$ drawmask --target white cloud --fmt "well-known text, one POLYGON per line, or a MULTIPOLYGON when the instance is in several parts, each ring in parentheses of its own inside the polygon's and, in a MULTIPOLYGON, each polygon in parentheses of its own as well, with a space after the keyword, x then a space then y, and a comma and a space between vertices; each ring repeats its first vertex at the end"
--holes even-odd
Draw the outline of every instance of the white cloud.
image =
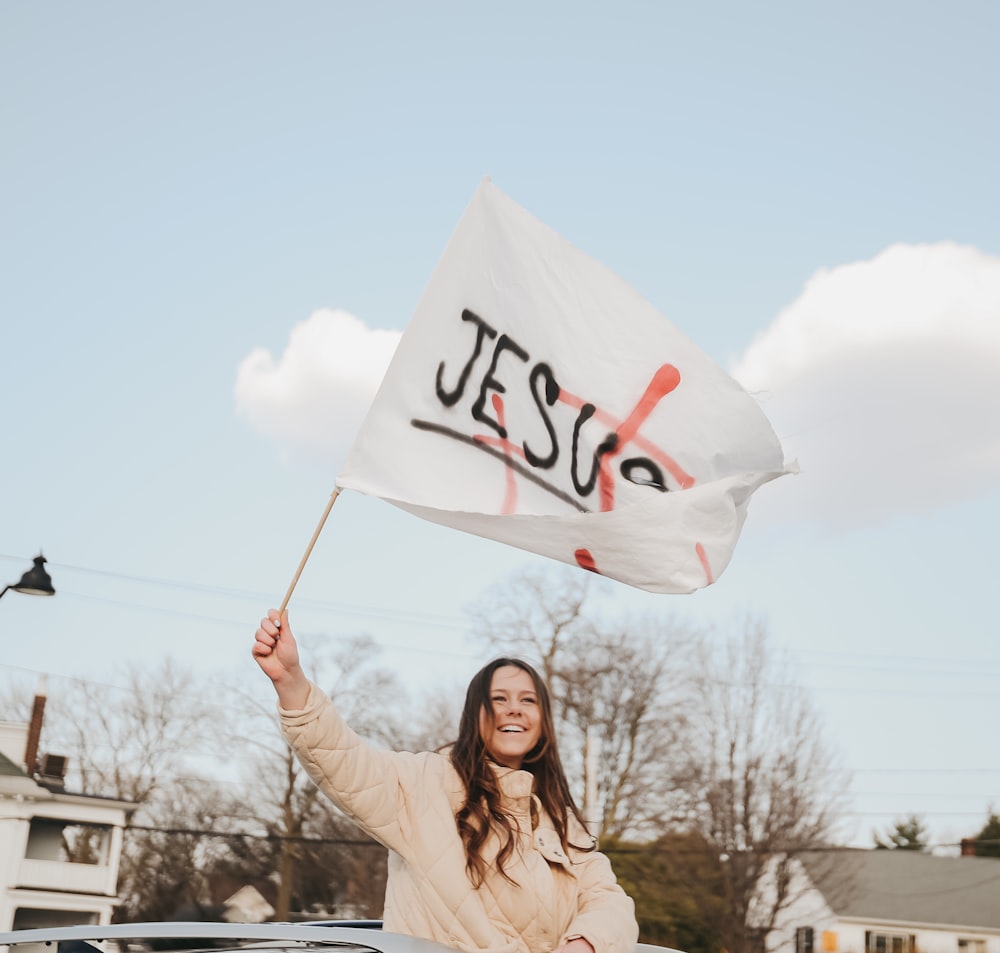
POLYGON ((276 441, 282 448, 337 467, 344 460, 402 335, 397 331, 369 329, 361 320, 342 310, 321 309, 293 328, 280 361, 264 348, 256 348, 240 363, 235 388, 237 410, 259 431, 276 441))
POLYGON ((771 515, 779 508, 786 518, 813 519, 839 526, 865 526, 901 513, 918 513, 1000 487, 1000 259, 970 247, 944 243, 920 246, 894 245, 871 260, 816 272, 800 295, 752 345, 733 369, 734 376, 759 399, 790 455, 798 458, 803 471, 766 498, 771 515))

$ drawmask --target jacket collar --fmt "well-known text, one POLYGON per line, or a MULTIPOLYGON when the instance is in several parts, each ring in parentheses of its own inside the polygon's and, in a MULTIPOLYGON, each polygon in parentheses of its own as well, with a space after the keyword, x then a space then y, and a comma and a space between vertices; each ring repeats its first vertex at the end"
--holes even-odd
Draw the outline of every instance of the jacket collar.
POLYGON ((515 799, 529 797, 533 794, 534 784, 534 775, 524 769, 515 769, 497 764, 491 761, 489 763, 496 775, 501 792, 504 796, 515 799))

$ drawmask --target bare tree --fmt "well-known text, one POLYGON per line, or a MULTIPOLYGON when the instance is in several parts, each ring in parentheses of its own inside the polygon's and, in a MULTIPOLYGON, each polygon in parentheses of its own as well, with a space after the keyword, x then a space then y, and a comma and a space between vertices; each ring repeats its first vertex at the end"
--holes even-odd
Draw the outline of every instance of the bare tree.
POLYGON ((416 697, 411 705, 411 713, 395 746, 396 750, 420 751, 436 751, 446 748, 455 741, 464 702, 465 685, 448 689, 442 686, 426 689, 416 697))
MULTIPOLYGON (((203 901, 203 870, 212 845, 200 832, 225 830, 233 810, 216 783, 190 777, 199 761, 222 765, 227 721, 225 710, 214 706, 210 682, 168 658, 150 670, 131 664, 109 673, 104 681, 66 680, 47 699, 43 734, 48 750, 68 755, 69 786, 85 793, 134 802, 136 807, 126 834, 118 881, 125 901, 120 917, 138 909, 156 917, 174 912, 176 901, 203 901), (193 832, 182 836, 176 833, 180 828, 193 832)), ((64 831, 63 849, 68 861, 93 862, 106 831, 85 825, 76 825, 64 831)))
POLYGON ((32 693, 30 685, 23 677, 16 678, 9 673, 0 684, 0 721, 10 721, 27 722, 32 709, 32 693))
POLYGON ((697 686, 691 711, 692 742, 689 749, 688 825, 719 858, 715 890, 721 887, 723 906, 714 910, 723 946, 731 953, 759 953, 779 914, 793 900, 795 858, 804 851, 830 844, 835 816, 847 782, 834 754, 824 741, 815 711, 803 690, 792 682, 767 647, 765 625, 751 619, 737 636, 705 646, 695 676, 697 686))
MULTIPOLYGON (((287 919, 293 908, 327 912, 346 902, 362 915, 376 915, 381 909, 385 878, 385 851, 358 831, 313 785, 283 740, 277 726, 275 697, 263 676, 252 682, 252 690, 191 673, 169 658, 150 671, 131 665, 108 675, 104 684, 75 680, 49 699, 44 733, 48 748, 69 755, 72 786, 84 792, 133 801, 138 805, 126 834, 119 882, 125 902, 118 915, 123 918, 169 916, 185 905, 203 912, 219 902, 218 890, 253 882, 272 902, 280 918, 287 919)), ((303 657, 317 682, 327 687, 351 725, 374 743, 398 747, 412 721, 406 717, 406 694, 392 673, 377 666, 377 647, 369 637, 334 640, 313 636, 302 637, 303 657)), ((92 853, 98 832, 80 828, 66 845, 68 859, 83 861, 92 853)), ((4 692, 6 705, 25 707, 24 691, 4 692)))
POLYGON ((558 676, 564 718, 576 739, 576 751, 585 752, 594 744, 592 765, 583 764, 585 784, 590 767, 594 772, 601 812, 600 831, 603 837, 655 839, 672 821, 681 803, 676 792, 683 779, 686 724, 687 662, 696 639, 676 623, 651 617, 629 617, 621 621, 593 623, 579 634, 567 651, 566 666, 558 676))
MULTIPOLYGON (((149 795, 143 806, 141 822, 127 829, 118 886, 123 903, 114 916, 120 922, 169 919, 183 913, 190 918, 211 919, 213 870, 230 856, 232 845, 242 845, 243 821, 243 799, 238 792, 227 791, 224 784, 191 778, 163 780, 149 795)), ((269 872, 265 866, 257 878, 242 881, 261 883, 269 872)))
POLYGON ((475 639, 497 651, 507 651, 525 654, 538 664, 542 674, 553 691, 561 673, 566 667, 567 650, 576 636, 589 625, 584 609, 589 597, 602 588, 603 581, 584 571, 541 572, 526 570, 515 574, 506 581, 490 589, 479 602, 468 610, 473 626, 475 639))
POLYGON ((120 675, 111 672, 107 684, 76 680, 71 690, 49 699, 45 734, 50 747, 71 754, 69 766, 83 793, 95 794, 143 803, 163 780, 189 774, 192 759, 213 750, 225 750, 220 738, 225 728, 224 713, 212 707, 213 694, 207 681, 167 657, 154 669, 143 669, 130 662, 120 675))

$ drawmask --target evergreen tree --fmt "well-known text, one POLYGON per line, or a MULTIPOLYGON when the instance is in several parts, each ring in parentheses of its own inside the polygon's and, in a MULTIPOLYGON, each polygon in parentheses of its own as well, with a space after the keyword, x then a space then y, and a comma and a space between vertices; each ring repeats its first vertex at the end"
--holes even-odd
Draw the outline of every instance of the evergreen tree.
POLYGON ((1000 816, 991 810, 988 820, 985 825, 975 838, 975 852, 976 856, 1000 858, 1000 816))
POLYGON ((921 851, 926 850, 928 845, 927 828, 919 817, 915 814, 904 819, 900 819, 887 831, 884 839, 873 833, 875 847, 879 849, 897 849, 921 851))

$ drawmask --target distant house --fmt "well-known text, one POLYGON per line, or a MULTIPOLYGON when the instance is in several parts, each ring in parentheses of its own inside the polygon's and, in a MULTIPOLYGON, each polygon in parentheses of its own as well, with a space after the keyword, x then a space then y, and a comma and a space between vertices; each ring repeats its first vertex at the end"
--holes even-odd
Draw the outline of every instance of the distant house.
MULTIPOLYGON (((28 928, 110 923, 117 902, 117 880, 125 823, 136 805, 128 801, 67 792, 64 788, 65 758, 53 756, 36 757, 39 722, 30 725, 0 721, 0 931, 28 928)), ((36 697, 36 710, 40 723, 40 706, 36 697)))
POLYGON ((799 854, 798 881, 777 928, 767 938, 768 953, 1000 953, 1000 860, 973 856, 943 857, 912 850, 890 849, 829 851, 799 854))

